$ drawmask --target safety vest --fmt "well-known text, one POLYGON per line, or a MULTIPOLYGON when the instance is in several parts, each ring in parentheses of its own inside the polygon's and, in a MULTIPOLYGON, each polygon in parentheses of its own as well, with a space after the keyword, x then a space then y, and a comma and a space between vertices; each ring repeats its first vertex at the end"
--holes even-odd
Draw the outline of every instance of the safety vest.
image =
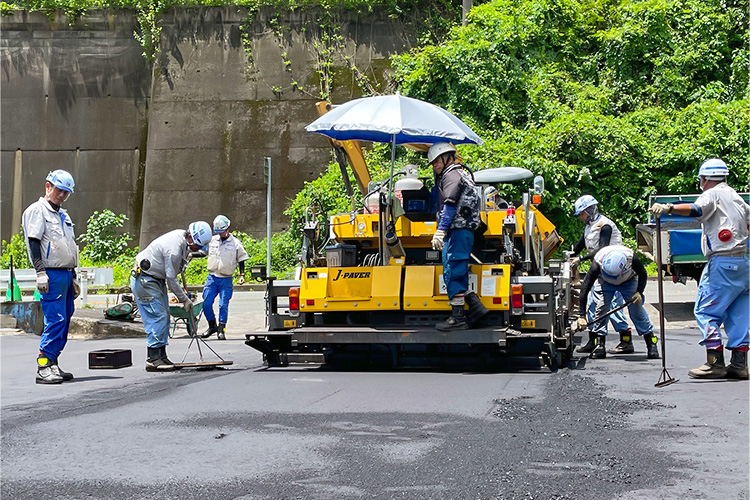
POLYGON ((612 245, 622 245, 623 242, 621 233, 614 222, 610 219, 600 213, 598 217, 592 224, 586 224, 584 231, 584 239, 586 248, 589 253, 594 253, 599 250, 599 242, 601 230, 605 225, 611 226, 612 232, 609 244, 612 245))
POLYGON ((462 186, 461 193, 456 204, 457 212, 450 229, 462 229, 469 228, 473 230, 479 226, 480 220, 480 206, 481 202, 472 173, 465 167, 459 164, 454 164, 447 167, 444 171, 442 176, 453 170, 458 169, 462 180, 461 184, 462 186))
POLYGON ((610 245, 598 252, 594 258, 595 262, 600 266, 601 270, 600 278, 605 281, 614 285, 619 285, 628 281, 633 278, 636 274, 632 268, 632 264, 634 256, 633 250, 621 245, 610 245), (618 251, 624 254, 627 258, 627 262, 621 273, 618 277, 613 277, 608 275, 604 272, 603 263, 607 256, 611 251, 618 251))

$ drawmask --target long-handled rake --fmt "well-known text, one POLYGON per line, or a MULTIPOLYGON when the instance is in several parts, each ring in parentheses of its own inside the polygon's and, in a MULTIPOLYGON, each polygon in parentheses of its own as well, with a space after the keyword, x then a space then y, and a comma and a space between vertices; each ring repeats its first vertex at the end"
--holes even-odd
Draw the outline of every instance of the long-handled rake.
POLYGON ((666 367, 665 321, 664 314, 663 285, 661 232, 660 215, 656 215, 655 219, 656 257, 658 280, 658 299, 660 326, 660 336, 662 360, 662 370, 658 381, 654 387, 665 387, 679 381, 671 377, 666 367))

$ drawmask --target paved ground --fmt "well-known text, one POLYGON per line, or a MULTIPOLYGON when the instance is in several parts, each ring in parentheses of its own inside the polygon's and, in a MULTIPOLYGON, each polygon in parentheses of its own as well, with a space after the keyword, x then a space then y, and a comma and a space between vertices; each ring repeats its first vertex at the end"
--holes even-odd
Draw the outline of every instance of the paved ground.
MULTIPOLYGON (((655 389, 662 363, 645 359, 645 346, 636 339, 636 354, 593 360, 576 356, 570 366, 552 374, 531 362, 502 373, 439 372, 427 371, 339 372, 315 367, 266 370, 259 355, 242 343, 243 330, 262 326, 262 294, 241 295, 231 304, 230 340, 210 342, 220 355, 235 362, 229 369, 152 374, 143 371, 144 339, 71 340, 61 358, 62 367, 76 374, 76 381, 57 386, 37 386, 33 380, 37 336, 10 333, 0 337, 0 401, 2 408, 2 498, 111 499, 349 498, 648 499, 748 499, 750 447, 748 434, 749 386, 747 381, 692 381, 685 372, 703 361, 697 331, 683 317, 690 308, 690 290, 669 285, 667 367, 678 383, 655 389), (88 370, 86 353, 101 348, 133 349, 135 366, 118 370, 88 370)), ((176 337, 169 346, 171 356, 183 354, 190 340, 176 337)))

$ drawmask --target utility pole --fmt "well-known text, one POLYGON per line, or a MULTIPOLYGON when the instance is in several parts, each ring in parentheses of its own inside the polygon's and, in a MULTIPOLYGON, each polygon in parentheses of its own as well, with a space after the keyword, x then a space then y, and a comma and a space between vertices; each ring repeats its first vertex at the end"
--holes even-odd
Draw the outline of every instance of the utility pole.
POLYGON ((264 181, 267 186, 267 253, 266 276, 271 277, 271 241, 272 235, 271 231, 272 189, 272 178, 271 157, 264 157, 264 181))
POLYGON ((462 7, 463 5, 462 14, 462 26, 467 26, 467 17, 469 13, 473 6, 473 0, 462 0, 462 7))

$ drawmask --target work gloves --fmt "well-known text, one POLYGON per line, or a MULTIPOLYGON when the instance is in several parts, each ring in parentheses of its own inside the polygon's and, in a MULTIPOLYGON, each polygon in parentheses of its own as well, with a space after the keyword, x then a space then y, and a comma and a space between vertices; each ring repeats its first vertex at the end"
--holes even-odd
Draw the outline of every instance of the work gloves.
POLYGON ((576 322, 576 326, 578 331, 584 330, 588 325, 588 323, 587 319, 583 317, 579 317, 576 322))
POLYGON ((444 246, 445 231, 438 229, 435 233, 432 240, 432 247, 434 250, 441 251, 443 250, 444 246))
POLYGON ((632 296, 631 301, 632 299, 634 304, 639 304, 643 302, 643 297, 641 293, 637 292, 632 296))
POLYGON ((48 293, 49 289, 49 278, 45 270, 36 272, 36 286, 40 293, 44 294, 48 293))
POLYGON ((193 307, 193 303, 191 299, 190 298, 186 298, 184 302, 183 300, 183 305, 186 312, 190 313, 193 307))
POLYGON ((239 277, 238 281, 238 285, 243 285, 245 282, 245 278, 243 274, 242 273, 239 277))
POLYGON ((73 282, 74 298, 74 299, 78 297, 79 296, 81 292, 80 285, 77 279, 74 278, 73 282))
POLYGON ((654 203, 649 210, 654 216, 659 216, 664 213, 671 213, 671 204, 654 203))
POLYGON ((575 267, 579 265, 580 263, 580 257, 575 257, 571 259, 570 258, 570 263, 571 267, 575 267))

